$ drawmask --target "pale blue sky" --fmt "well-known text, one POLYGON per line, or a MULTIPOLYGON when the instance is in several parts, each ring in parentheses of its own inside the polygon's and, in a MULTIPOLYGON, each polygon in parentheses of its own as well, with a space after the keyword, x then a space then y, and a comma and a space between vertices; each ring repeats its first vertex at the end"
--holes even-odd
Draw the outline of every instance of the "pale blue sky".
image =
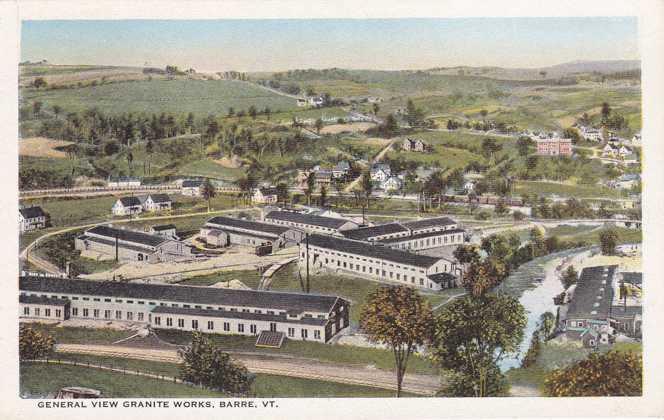
POLYGON ((243 71, 267 71, 300 68, 423 69, 438 66, 468 65, 472 66, 539 67, 577 60, 638 59, 637 19, 632 17, 592 17, 588 18, 481 18, 372 20, 350 19, 320 20, 179 20, 23 21, 21 60, 38 60, 44 58, 55 64, 142 65, 147 62, 155 66, 170 64, 206 71, 236 70, 243 71))

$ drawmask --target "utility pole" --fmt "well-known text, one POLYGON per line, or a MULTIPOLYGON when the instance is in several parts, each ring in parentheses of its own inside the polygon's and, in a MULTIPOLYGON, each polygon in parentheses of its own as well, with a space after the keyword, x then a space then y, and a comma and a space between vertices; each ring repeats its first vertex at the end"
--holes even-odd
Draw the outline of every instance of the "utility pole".
POLYGON ((310 293, 310 288, 309 267, 309 233, 305 233, 305 237, 306 257, 306 293, 310 293))
POLYGON ((116 231, 115 238, 115 262, 117 263, 119 259, 119 239, 118 234, 116 231))

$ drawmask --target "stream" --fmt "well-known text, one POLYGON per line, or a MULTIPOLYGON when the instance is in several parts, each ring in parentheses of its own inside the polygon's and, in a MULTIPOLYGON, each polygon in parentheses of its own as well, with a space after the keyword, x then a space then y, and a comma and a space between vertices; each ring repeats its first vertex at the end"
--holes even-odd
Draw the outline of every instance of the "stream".
POLYGON ((536 329, 541 315, 548 311, 556 314, 556 306, 553 302, 553 297, 561 293, 563 288, 556 269, 564 260, 568 261, 582 257, 591 252, 591 248, 578 248, 567 250, 537 258, 520 266, 517 270, 513 271, 503 283, 495 291, 518 298, 526 311, 527 319, 527 324, 524 330, 523 339, 516 354, 505 358, 498 364, 503 372, 513 368, 518 368, 523 357, 528 350, 532 334, 536 329))

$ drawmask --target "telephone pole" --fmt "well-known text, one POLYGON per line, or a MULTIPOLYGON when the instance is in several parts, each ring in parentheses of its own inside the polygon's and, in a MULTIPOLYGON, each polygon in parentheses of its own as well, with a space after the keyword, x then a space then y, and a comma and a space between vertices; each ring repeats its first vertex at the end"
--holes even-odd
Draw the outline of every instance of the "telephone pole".
POLYGON ((306 293, 310 293, 310 288, 309 267, 309 233, 305 233, 305 238, 306 258, 306 293))

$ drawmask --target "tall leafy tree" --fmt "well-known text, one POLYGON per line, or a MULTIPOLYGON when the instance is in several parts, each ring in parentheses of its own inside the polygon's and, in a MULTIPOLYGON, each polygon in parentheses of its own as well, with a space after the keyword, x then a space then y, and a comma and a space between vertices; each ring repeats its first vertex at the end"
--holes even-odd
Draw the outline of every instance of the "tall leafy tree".
POLYGON ((201 188, 201 195, 207 202, 207 211, 210 212, 210 200, 216 196, 216 189, 214 185, 209 179, 206 179, 202 185, 201 188))
POLYGON ((183 361, 181 368, 180 376, 183 380, 213 389, 219 390, 234 395, 244 395, 248 394, 255 378, 249 373, 245 366, 231 358, 229 354, 224 352, 213 344, 202 332, 194 331, 191 344, 178 352, 183 361))
POLYGON ((19 356, 21 360, 39 359, 47 356, 53 352, 55 340, 52 336, 34 329, 28 326, 22 325, 19 331, 19 356))
POLYGON ((360 325, 371 341, 388 346, 393 352, 395 358, 397 387, 396 396, 401 396, 402 384, 409 358, 417 348, 429 342, 433 336, 433 316, 428 303, 412 288, 405 286, 388 287, 379 288, 369 295, 361 316, 360 325))
POLYGON ((446 305, 436 319, 436 331, 432 348, 433 359, 451 378, 441 391, 443 395, 477 397, 496 396, 506 394, 507 385, 504 377, 498 367, 498 362, 507 356, 516 352, 523 337, 523 330, 526 324, 525 310, 516 298, 501 294, 487 294, 479 296, 468 295, 457 299, 446 305))
POLYGON ((600 246, 602 254, 607 255, 615 255, 618 239, 618 235, 615 229, 607 228, 602 230, 599 234, 600 246))
POLYGON ((373 188, 373 184, 371 178, 370 172, 368 170, 363 173, 361 180, 361 189, 365 196, 367 209, 369 208, 370 198, 373 188))

